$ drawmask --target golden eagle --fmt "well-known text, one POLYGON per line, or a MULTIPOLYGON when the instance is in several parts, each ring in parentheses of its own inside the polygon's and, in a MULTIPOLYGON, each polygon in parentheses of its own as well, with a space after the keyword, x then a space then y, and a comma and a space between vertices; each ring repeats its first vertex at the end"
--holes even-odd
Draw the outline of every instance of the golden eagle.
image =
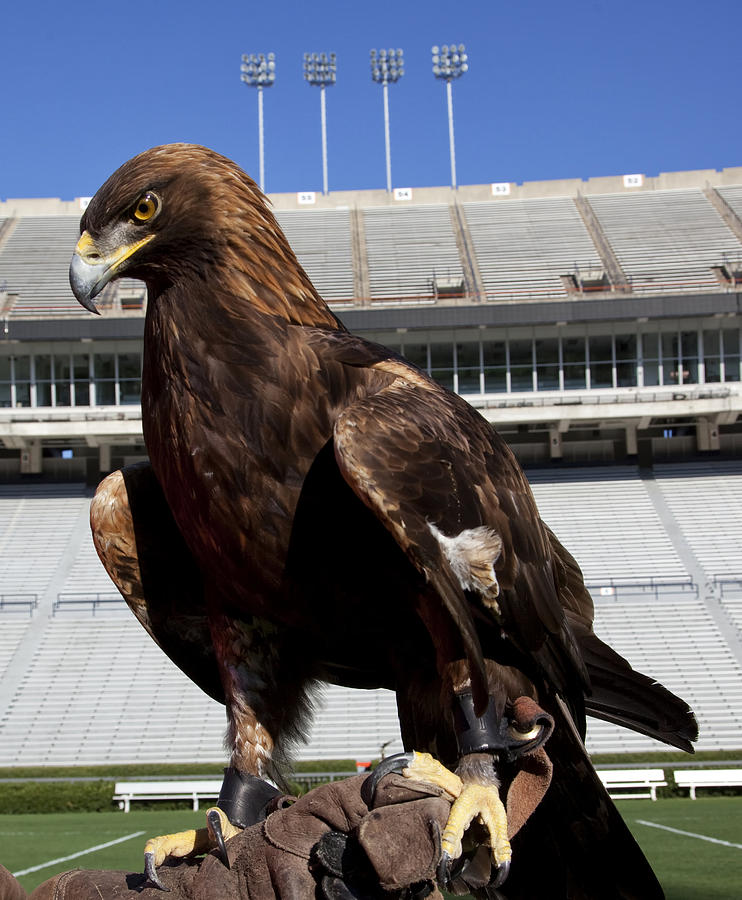
MULTIPOLYGON (((114 473, 101 484, 91 508, 95 543, 104 564, 148 632, 192 680, 227 706, 229 762, 219 814, 208 814, 212 838, 223 845, 224 829, 254 821, 267 796, 255 776, 277 776, 282 750, 300 734, 309 714, 308 695, 316 681, 396 691, 404 745, 457 768, 454 775, 421 753, 409 753, 399 764, 410 777, 435 778, 458 798, 443 838, 442 882, 462 871, 468 885, 487 893, 509 876, 509 897, 661 898, 661 889, 598 779, 582 746, 585 711, 689 750, 698 730, 687 704, 629 666, 592 632, 593 605, 576 563, 541 520, 526 478, 506 444, 472 407, 389 349, 354 336, 336 319, 304 273, 256 184, 231 161, 199 145, 174 144, 150 149, 127 162, 100 188, 85 212, 69 274, 80 304, 95 312, 93 299, 110 280, 126 275, 147 284, 142 391, 143 428, 150 464, 114 473), (537 755, 554 769, 550 788, 510 847, 504 802, 522 770, 537 755), (458 861, 465 832, 490 846, 494 877, 480 855, 458 861), (536 710, 524 725, 516 710, 523 698, 536 710)), ((148 873, 168 853, 183 853, 182 835, 169 835, 148 844, 148 873)))

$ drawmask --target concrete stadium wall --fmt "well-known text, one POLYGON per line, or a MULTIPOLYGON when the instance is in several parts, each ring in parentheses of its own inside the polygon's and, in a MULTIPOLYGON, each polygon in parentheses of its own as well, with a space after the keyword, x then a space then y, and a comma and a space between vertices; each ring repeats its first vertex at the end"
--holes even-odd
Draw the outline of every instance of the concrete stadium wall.
MULTIPOLYGON (((398 188, 390 194, 383 190, 330 191, 326 196, 316 192, 271 193, 267 195, 276 209, 335 209, 339 207, 356 207, 450 202, 455 197, 459 202, 554 197, 573 197, 579 194, 631 193, 647 191, 713 187, 742 184, 742 167, 728 167, 720 170, 708 169, 663 173, 654 176, 640 175, 641 183, 628 187, 624 179, 636 179, 635 175, 596 176, 585 179, 580 178, 476 185, 460 185, 456 191, 448 187, 418 187, 398 188), (494 193, 505 189, 508 193, 494 193)), ((0 201, 0 219, 21 216, 80 215, 91 198, 84 197, 71 200, 55 198, 10 198, 0 201)))

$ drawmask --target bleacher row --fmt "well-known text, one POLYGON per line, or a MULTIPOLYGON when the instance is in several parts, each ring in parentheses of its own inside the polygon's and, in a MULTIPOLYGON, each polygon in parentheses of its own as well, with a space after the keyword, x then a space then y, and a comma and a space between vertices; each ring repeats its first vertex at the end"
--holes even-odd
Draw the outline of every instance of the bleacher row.
MULTIPOLYGON (((604 263, 573 196, 462 202, 458 208, 465 226, 460 228, 454 206, 444 203, 368 207, 358 210, 361 237, 354 252, 353 215, 349 208, 276 211, 277 218, 318 290, 331 304, 396 303, 435 297, 461 289, 488 300, 565 298, 574 273, 602 270, 604 263), (361 284, 368 297, 357 297, 361 284), (471 258, 471 269, 461 258, 471 258)), ((580 200, 589 205, 631 289, 637 293, 714 291, 724 289, 714 268, 742 258, 742 245, 702 188, 591 195, 580 200)), ((66 277, 69 259, 80 229, 78 216, 44 216, 0 220, 0 290, 17 295, 9 315, 83 314, 73 300, 66 277)), ((719 187, 716 192, 732 215, 742 216, 742 187, 719 187)), ((135 283, 127 280, 109 289, 111 299, 116 289, 125 308, 135 283)))
POLYGON ((465 212, 484 287, 493 300, 525 295, 540 299, 565 296, 566 291, 561 277, 574 273, 576 264, 581 270, 601 268, 601 260, 575 204, 570 197, 525 200, 499 204, 479 203, 465 204, 465 212))
MULTIPOLYGON (((223 708, 203 695, 157 648, 121 601, 93 616, 90 608, 54 606, 60 592, 111 592, 112 588, 85 534, 88 499, 82 486, 1 486, 0 491, 0 536, 3 592, 35 590, 41 600, 36 610, 0 611, 0 765, 223 760, 222 737, 225 724, 223 708)), ((701 732, 698 749, 741 748, 742 738, 742 462, 704 462, 655 467, 653 478, 640 478, 635 467, 615 467, 530 471, 529 476, 543 516, 581 563, 596 602, 596 632, 632 663, 684 697, 697 711, 701 732), (672 517, 671 528, 652 498, 650 487, 657 487, 672 517), (688 560, 703 574, 692 585, 688 560)), ((317 713, 308 744, 298 749, 297 758, 369 758, 401 749, 394 696, 386 691, 354 691, 328 686, 317 697, 317 713)), ((595 752, 663 749, 652 740, 601 722, 590 721, 587 747, 595 752)))

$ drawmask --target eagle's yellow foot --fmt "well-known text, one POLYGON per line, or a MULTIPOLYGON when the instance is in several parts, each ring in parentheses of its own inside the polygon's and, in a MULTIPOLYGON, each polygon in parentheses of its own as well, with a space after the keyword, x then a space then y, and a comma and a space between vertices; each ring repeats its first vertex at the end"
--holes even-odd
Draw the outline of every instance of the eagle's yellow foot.
POLYGON ((483 824, 489 835, 489 843, 493 861, 497 871, 492 887, 498 887, 507 879, 512 853, 508 837, 507 815, 495 782, 472 780, 464 781, 427 753, 413 752, 386 759, 375 771, 374 788, 380 778, 392 771, 401 772, 403 776, 416 781, 431 783, 443 789, 454 801, 441 838, 442 857, 438 870, 438 880, 445 886, 450 879, 450 863, 462 855, 462 842, 466 831, 475 818, 483 824))
POLYGON ((232 824, 222 810, 214 807, 206 811, 207 827, 150 838, 145 845, 145 874, 149 881, 164 891, 168 891, 161 881, 156 870, 168 857, 180 858, 204 854, 213 849, 217 849, 222 860, 229 866, 225 842, 243 830, 232 824))
POLYGON ((497 872, 492 887, 499 887, 505 880, 509 872, 512 853, 508 837, 508 827, 505 808, 500 798, 497 786, 493 784, 464 783, 460 794, 454 802, 441 838, 442 857, 439 869, 439 878, 448 879, 449 862, 462 856, 462 842, 465 832, 476 816, 489 833, 489 840, 492 856, 497 872))

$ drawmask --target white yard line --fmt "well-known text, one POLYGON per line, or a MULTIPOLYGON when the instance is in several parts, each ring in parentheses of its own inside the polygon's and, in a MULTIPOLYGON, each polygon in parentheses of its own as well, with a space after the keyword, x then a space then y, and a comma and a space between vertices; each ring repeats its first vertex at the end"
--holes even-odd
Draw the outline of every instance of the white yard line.
POLYGON ((51 860, 35 866, 19 871, 12 873, 16 877, 21 876, 61 863, 83 856, 88 854, 132 839, 144 835, 146 831, 139 831, 110 841, 105 843, 94 846, 70 855, 51 860))
POLYGON ((681 830, 668 826, 643 820, 636 820, 639 824, 660 829, 683 836, 687 836, 725 846, 742 850, 742 844, 732 842, 696 833, 681 830))

